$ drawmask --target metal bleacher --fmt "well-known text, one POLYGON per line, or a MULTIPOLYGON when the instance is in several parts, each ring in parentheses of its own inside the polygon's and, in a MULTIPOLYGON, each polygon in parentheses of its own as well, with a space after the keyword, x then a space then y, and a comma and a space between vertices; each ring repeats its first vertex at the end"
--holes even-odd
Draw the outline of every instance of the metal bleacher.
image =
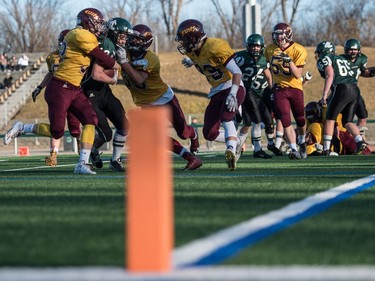
MULTIPOLYGON (((29 67, 22 71, 12 71, 13 81, 12 88, 0 90, 0 130, 2 130, 8 125, 10 121, 21 109, 25 105, 26 101, 31 95, 32 92, 35 88, 43 79, 46 73, 48 72, 47 65, 45 62, 45 53, 26 54, 30 58, 29 67)), ((0 76, 1 82, 5 78, 6 72, 2 72, 0 76)))

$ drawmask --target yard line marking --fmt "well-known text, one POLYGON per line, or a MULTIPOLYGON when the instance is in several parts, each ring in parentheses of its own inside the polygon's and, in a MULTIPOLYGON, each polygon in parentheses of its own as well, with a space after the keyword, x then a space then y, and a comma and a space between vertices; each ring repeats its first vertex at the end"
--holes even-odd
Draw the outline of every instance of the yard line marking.
POLYGON ((74 166, 77 164, 68 164, 60 165, 59 163, 59 165, 55 167, 47 166, 48 165, 38 166, 30 167, 20 168, 12 169, 2 170, 2 172, 6 172, 21 171, 29 170, 40 169, 55 169, 59 167, 65 167, 74 166))
POLYGON ((204 238, 200 238, 185 245, 175 249, 173 253, 173 264, 175 268, 182 268, 192 266, 199 266, 216 264, 232 256, 247 247, 271 235, 304 219, 323 211, 333 205, 350 197, 359 192, 372 187, 375 185, 375 174, 365 178, 359 179, 319 193, 288 205, 280 209, 253 218, 249 220, 225 229, 204 238))
POLYGON ((76 267, 52 267, 42 268, 18 267, 0 268, 0 276, 2 281, 36 281, 111 281, 184 281, 188 280, 193 281, 246 281, 250 280, 257 281, 359 281, 366 281, 375 280, 375 267, 371 266, 365 266, 350 265, 346 266, 250 266, 200 267, 180 269, 164 273, 131 273, 120 267, 96 267, 92 266, 76 267))

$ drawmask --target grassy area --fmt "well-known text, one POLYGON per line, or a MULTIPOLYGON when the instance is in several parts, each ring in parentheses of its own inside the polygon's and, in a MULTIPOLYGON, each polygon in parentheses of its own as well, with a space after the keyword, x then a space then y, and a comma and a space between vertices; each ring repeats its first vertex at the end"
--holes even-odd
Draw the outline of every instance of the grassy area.
MULTIPOLYGON (((122 266, 124 262, 124 200, 125 194, 124 175, 108 171, 108 162, 96 176, 74 175, 73 170, 77 155, 60 155, 58 168, 44 167, 44 156, 18 157, 0 157, 0 266, 30 266, 109 265, 122 266)), ((375 165, 375 156, 310 157, 305 161, 292 161, 285 157, 275 157, 269 160, 253 159, 250 152, 245 152, 234 172, 228 171, 222 153, 204 153, 200 155, 205 164, 197 171, 181 171, 186 163, 179 158, 174 158, 175 238, 176 247, 254 217, 282 207, 316 193, 373 174, 375 165)), ((312 264, 326 265, 375 264, 375 244, 373 240, 375 229, 373 222, 375 215, 375 190, 370 188, 314 217, 307 219, 248 248, 235 257, 229 259, 224 263, 237 265, 312 264)), ((110 155, 104 155, 104 160, 108 160, 110 155)))

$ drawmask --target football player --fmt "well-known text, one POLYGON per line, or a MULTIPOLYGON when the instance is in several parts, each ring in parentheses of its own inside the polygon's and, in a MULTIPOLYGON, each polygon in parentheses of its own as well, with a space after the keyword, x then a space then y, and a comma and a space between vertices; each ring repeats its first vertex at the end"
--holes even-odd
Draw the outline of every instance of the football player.
POLYGON ((305 138, 306 127, 304 115, 304 98, 302 76, 303 68, 306 63, 307 55, 306 49, 301 45, 292 41, 293 33, 292 29, 287 23, 278 23, 274 28, 272 34, 273 43, 267 46, 265 50, 265 57, 271 66, 274 94, 274 102, 277 115, 279 116, 284 129, 284 135, 289 145, 291 150, 288 156, 291 159, 305 159, 307 156, 305 138), (292 125, 290 112, 292 112, 297 125, 298 139, 292 125), (296 138, 299 144, 299 152, 297 148, 296 138))
POLYGON ((105 22, 103 14, 98 10, 94 8, 87 8, 80 11, 77 16, 77 26, 66 35, 59 52, 61 58, 59 66, 51 80, 46 87, 45 96, 48 106, 50 124, 43 123, 35 124, 24 124, 21 122, 16 122, 13 126, 6 134, 4 140, 4 144, 9 144, 14 138, 23 133, 32 133, 58 139, 63 136, 65 128, 65 120, 68 108, 75 115, 83 126, 81 138, 81 147, 79 160, 74 169, 74 173, 81 174, 96 174, 88 164, 91 150, 95 134, 95 127, 97 124, 97 116, 90 102, 84 94, 80 85, 81 81, 91 62, 94 59, 106 69, 119 69, 120 67, 116 61, 100 49, 98 39, 105 31, 104 26, 105 22))
POLYGON ((329 93, 332 91, 330 99, 329 99, 325 125, 324 125, 323 148, 323 155, 329 155, 332 137, 334 132, 334 126, 337 116, 342 112, 342 124, 354 138, 357 144, 357 148, 355 154, 362 154, 367 145, 360 134, 358 127, 353 122, 354 116, 360 96, 360 92, 357 83, 356 77, 357 73, 352 70, 352 62, 348 60, 343 56, 339 56, 335 55, 335 45, 327 41, 322 41, 316 46, 315 55, 317 62, 317 67, 321 75, 325 80, 321 101, 319 101, 322 105, 326 105, 329 93))
POLYGON ((199 143, 197 131, 191 126, 187 125, 184 114, 178 100, 170 86, 163 81, 160 75, 160 61, 158 56, 153 52, 149 48, 153 41, 154 37, 151 29, 147 26, 142 24, 138 24, 133 27, 133 31, 128 37, 125 48, 118 47, 117 52, 118 60, 123 67, 122 76, 126 85, 130 91, 133 101, 137 106, 144 107, 166 105, 171 109, 172 115, 170 121, 178 136, 182 139, 190 139, 190 152, 185 148, 175 139, 171 137, 173 152, 180 156, 187 161, 186 170, 195 170, 202 166, 202 161, 194 155, 198 152, 199 147, 199 143))
MULTIPOLYGON (((58 50, 52 52, 47 56, 46 61, 48 68, 48 72, 45 76, 41 83, 36 87, 32 93, 32 98, 35 103, 36 97, 40 94, 41 90, 49 83, 54 73, 57 69, 60 61, 59 52, 58 50)), ((78 149, 78 153, 80 150, 80 141, 81 129, 79 120, 67 109, 67 122, 69 131, 72 137, 76 138, 78 149)), ((57 155, 59 151, 60 139, 51 138, 50 155, 45 158, 45 163, 49 166, 57 166, 57 155)), ((71 30, 66 28, 65 30, 61 31, 58 37, 58 46, 60 47, 62 44, 66 34, 71 30)))
POLYGON ((188 57, 183 59, 182 63, 187 67, 195 66, 197 70, 205 76, 211 87, 208 97, 210 100, 205 112, 203 130, 203 134, 206 140, 211 141, 218 141, 226 143, 225 157, 229 170, 235 170, 236 166, 236 157, 235 152, 237 144, 237 136, 236 127, 233 121, 239 106, 243 103, 245 96, 245 89, 242 80, 242 72, 234 60, 235 52, 224 39, 218 38, 208 38, 204 30, 202 23, 194 19, 188 19, 179 24, 175 40, 178 44, 178 49, 181 54, 188 57), (224 128, 224 132, 220 132, 221 123, 224 128))
MULTIPOLYGON (((93 166, 99 169, 103 167, 103 163, 99 153, 99 149, 103 144, 112 140, 112 130, 107 120, 111 121, 116 130, 113 137, 113 148, 112 157, 109 164, 109 168, 114 171, 123 172, 124 169, 121 158, 121 154, 123 149, 128 131, 128 121, 125 114, 125 110, 120 100, 114 96, 109 85, 117 83, 117 72, 114 73, 114 77, 109 77, 105 72, 106 70, 96 61, 94 61, 87 72, 83 81, 82 86, 85 94, 89 99, 98 117, 98 124, 96 128, 96 134, 90 156, 93 166)), ((131 32, 131 24, 125 19, 117 17, 107 21, 107 37, 101 40, 100 45, 101 49, 114 58, 116 58, 116 45, 124 47, 128 36, 131 32)))
MULTIPOLYGON (((349 39, 345 41, 344 46, 345 57, 352 62, 352 70, 356 72, 356 78, 358 82, 359 76, 364 77, 375 77, 375 67, 367 68, 367 64, 368 60, 366 55, 361 52, 361 43, 356 39, 349 39)), ((362 136, 364 136, 366 128, 366 121, 368 117, 368 112, 366 108, 365 102, 362 95, 361 95, 356 112, 356 116, 358 117, 357 124, 360 130, 362 136)))
POLYGON ((272 91, 272 77, 269 69, 270 65, 266 60, 263 54, 265 45, 263 37, 259 34, 251 34, 246 41, 246 49, 237 52, 235 60, 242 72, 242 80, 246 89, 246 96, 241 108, 241 112, 244 126, 240 129, 238 137, 239 139, 236 150, 236 155, 238 159, 241 154, 242 147, 245 142, 251 125, 252 126, 251 137, 252 144, 254 145, 254 158, 261 158, 265 159, 272 157, 264 152, 261 147, 261 123, 263 120, 268 141, 267 148, 273 152, 276 156, 283 156, 282 152, 276 147, 273 139, 274 135, 274 127, 272 113, 272 109, 267 107, 268 101, 266 97, 270 96, 269 92, 272 91))

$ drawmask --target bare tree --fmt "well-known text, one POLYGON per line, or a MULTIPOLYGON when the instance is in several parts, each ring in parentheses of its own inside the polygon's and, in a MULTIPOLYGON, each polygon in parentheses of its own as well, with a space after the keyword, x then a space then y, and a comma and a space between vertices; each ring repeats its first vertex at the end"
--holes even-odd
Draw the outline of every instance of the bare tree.
POLYGON ((132 25, 135 25, 145 20, 146 19, 142 18, 144 14, 148 13, 149 9, 150 9, 152 0, 129 0, 107 1, 102 0, 97 2, 99 7, 104 7, 100 9, 105 15, 107 19, 115 17, 119 17, 127 19, 132 25))
POLYGON ((373 45, 375 40, 375 16, 375 6, 367 1, 365 0, 339 0, 334 3, 330 3, 324 2, 325 8, 319 15, 316 20, 305 25, 302 31, 305 35, 300 39, 304 40, 309 39, 306 44, 311 45, 312 42, 315 45, 321 41, 326 40, 341 45, 347 38, 355 38, 361 41, 363 45, 373 45))
POLYGON ((28 0, 24 1, 14 0, 0 0, 0 2, 5 10, 6 11, 0 13, 0 28, 4 36, 2 38, 2 46, 13 52, 33 52, 50 51, 51 47, 56 45, 55 41, 51 42, 51 38, 55 39, 58 34, 56 34, 62 26, 59 21, 56 13, 62 5, 62 2, 57 0, 28 0))
POLYGON ((166 30, 166 33, 168 36, 173 35, 176 33, 179 22, 179 18, 181 11, 182 8, 187 4, 193 1, 194 0, 159 0, 161 7, 162 14, 162 18, 164 22, 166 30))
POLYGON ((230 0, 230 4, 231 10, 223 9, 221 0, 211 0, 211 2, 215 8, 216 12, 220 19, 222 26, 220 30, 224 32, 222 36, 228 40, 229 44, 235 48, 242 47, 242 8, 246 2, 246 0, 230 0))

